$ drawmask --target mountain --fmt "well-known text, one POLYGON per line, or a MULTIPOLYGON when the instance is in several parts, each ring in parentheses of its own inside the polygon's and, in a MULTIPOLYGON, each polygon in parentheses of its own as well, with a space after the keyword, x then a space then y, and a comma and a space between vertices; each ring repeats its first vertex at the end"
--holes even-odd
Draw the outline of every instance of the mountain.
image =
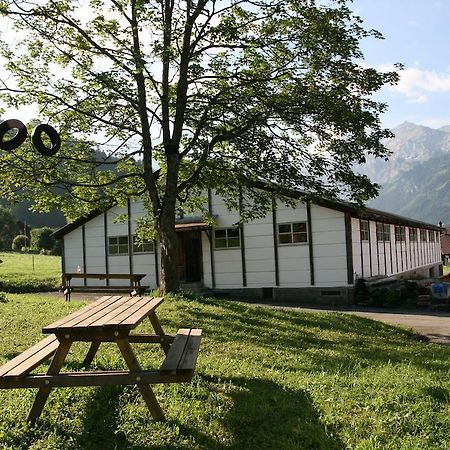
POLYGON ((446 224, 450 224, 450 125, 435 129, 406 122, 392 130, 395 137, 384 142, 387 148, 393 152, 388 162, 371 160, 362 170, 382 186, 379 196, 370 202, 368 206, 436 224, 440 221, 446 224))
POLYGON ((29 211, 33 201, 22 201, 15 204, 9 204, 5 199, 0 199, 0 205, 4 206, 10 209, 15 219, 32 228, 39 228, 45 226, 53 228, 59 228, 65 225, 67 222, 63 214, 58 211, 54 211, 47 213, 42 213, 29 211))
POLYGON ((381 160, 370 159, 364 167, 363 172, 367 174, 371 179, 381 184, 392 181, 398 176, 402 177, 404 173, 416 166, 433 158, 446 154, 450 155, 450 126, 436 129, 414 124, 410 122, 405 122, 392 130, 395 137, 384 141, 384 145, 392 152, 388 162, 381 160))

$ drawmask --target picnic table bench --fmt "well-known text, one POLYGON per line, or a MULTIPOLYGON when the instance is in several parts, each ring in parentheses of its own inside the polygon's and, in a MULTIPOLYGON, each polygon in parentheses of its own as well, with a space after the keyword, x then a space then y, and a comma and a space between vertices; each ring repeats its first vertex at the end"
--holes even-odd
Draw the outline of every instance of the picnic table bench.
POLYGON ((163 302, 163 298, 143 297, 105 296, 91 304, 43 328, 43 332, 50 335, 0 367, 0 389, 21 388, 40 388, 28 417, 28 421, 33 423, 39 418, 52 388, 58 387, 119 385, 137 385, 154 419, 164 421, 164 414, 149 384, 189 382, 193 377, 200 345, 202 329, 180 328, 175 336, 165 334, 156 314, 156 308, 163 302), (72 344, 77 341, 90 342, 90 347, 82 364, 87 367, 91 364, 102 342, 116 342, 129 370, 116 370, 65 372, 60 372, 72 344), (130 343, 158 343, 166 355, 159 369, 142 369, 132 348, 130 343), (134 334, 130 332, 148 317, 154 331, 150 334, 134 334), (33 370, 53 355, 52 359, 46 374, 31 374, 33 370))
POLYGON ((105 288, 113 292, 117 292, 119 290, 128 290, 131 296, 136 295, 141 295, 143 290, 141 286, 141 281, 147 274, 116 273, 111 273, 107 274, 101 273, 85 273, 75 272, 73 273, 63 273, 62 277, 63 283, 63 288, 62 288, 66 301, 70 301, 71 292, 75 290, 86 291, 87 289, 98 290, 105 290, 105 288), (124 286, 120 287, 116 286, 80 286, 71 284, 71 279, 87 279, 110 280, 114 279, 121 280, 129 280, 131 286, 124 286))

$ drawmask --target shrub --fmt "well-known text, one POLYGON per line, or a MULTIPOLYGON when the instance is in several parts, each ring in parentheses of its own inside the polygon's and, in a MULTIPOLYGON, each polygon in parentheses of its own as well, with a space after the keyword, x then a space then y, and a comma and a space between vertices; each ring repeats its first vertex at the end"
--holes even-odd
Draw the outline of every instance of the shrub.
POLYGON ((55 240, 50 236, 55 230, 49 227, 43 227, 41 228, 35 228, 31 230, 31 238, 30 245, 32 249, 39 252, 42 250, 51 250, 54 246, 55 240))
POLYGON ((12 247, 11 245, 12 250, 18 252, 23 251, 22 249, 27 247, 28 245, 28 237, 24 235, 18 235, 13 239, 12 243, 12 247))
POLYGON ((0 292, 0 303, 7 303, 8 301, 8 300, 7 296, 5 292, 0 292))

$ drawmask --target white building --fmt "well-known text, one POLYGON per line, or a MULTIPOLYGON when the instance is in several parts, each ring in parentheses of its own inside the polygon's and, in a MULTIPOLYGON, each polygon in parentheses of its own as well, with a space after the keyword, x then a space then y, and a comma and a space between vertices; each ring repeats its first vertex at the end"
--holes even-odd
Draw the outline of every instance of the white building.
MULTIPOLYGON (((416 274, 438 276, 442 269, 440 246, 440 227, 372 209, 359 209, 348 203, 317 199, 312 202, 296 201, 295 208, 287 206, 281 201, 263 218, 235 227, 240 213, 228 211, 221 197, 209 191, 208 198, 209 213, 216 217, 217 225, 211 228, 198 217, 183 217, 176 226, 180 241, 178 260, 178 272, 181 282, 188 286, 200 286, 224 293, 255 298, 271 298, 275 300, 289 300, 346 302, 356 279, 416 274)), ((97 211, 58 230, 53 236, 63 239, 63 272, 76 272, 79 266, 84 273, 146 273, 143 284, 155 289, 159 283, 159 244, 154 242, 141 246, 133 244, 137 218, 145 215, 142 202, 129 202, 126 208, 115 207, 103 212, 97 211), (128 222, 114 223, 115 217, 128 213, 128 222)), ((112 286, 122 284, 117 280, 104 281, 88 279, 84 281, 86 286, 112 286)), ((291 198, 300 198, 300 193, 291 192, 291 198)))

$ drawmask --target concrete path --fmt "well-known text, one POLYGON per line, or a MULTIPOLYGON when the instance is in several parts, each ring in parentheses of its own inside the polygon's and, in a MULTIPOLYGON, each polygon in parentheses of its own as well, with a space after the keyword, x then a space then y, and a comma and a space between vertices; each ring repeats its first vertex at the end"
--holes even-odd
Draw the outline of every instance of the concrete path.
POLYGON ((285 309, 308 312, 338 312, 348 314, 352 314, 364 317, 410 328, 419 334, 427 337, 430 341, 443 344, 450 345, 450 312, 443 312, 423 310, 412 310, 396 311, 371 308, 357 309, 317 308, 313 308, 292 306, 283 306, 263 304, 257 304, 260 306, 285 309))

